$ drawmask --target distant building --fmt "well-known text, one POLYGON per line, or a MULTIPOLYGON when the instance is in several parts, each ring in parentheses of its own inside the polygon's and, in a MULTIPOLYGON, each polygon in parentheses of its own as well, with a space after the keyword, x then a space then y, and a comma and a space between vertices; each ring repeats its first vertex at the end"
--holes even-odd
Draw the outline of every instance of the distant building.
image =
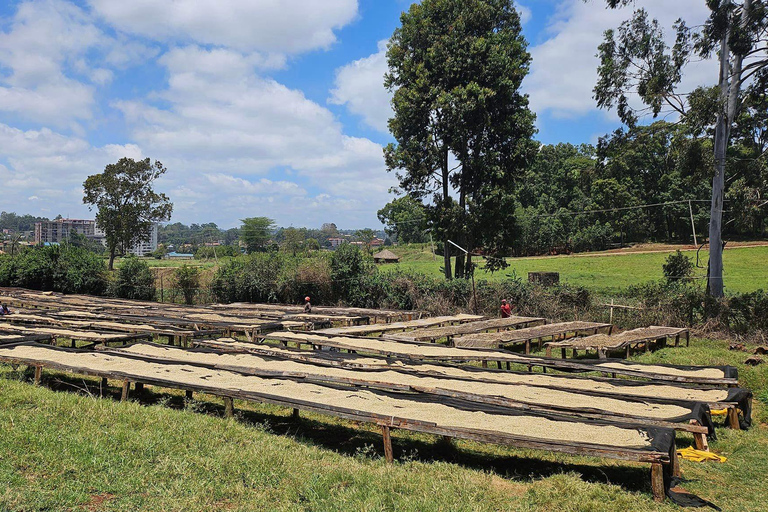
POLYGON ((382 239, 377 237, 372 240, 371 241, 369 245, 372 247, 378 247, 383 246, 385 241, 382 239))
MULTIPOLYGON (((142 256, 146 256, 157 250, 158 244, 158 224, 153 224, 148 235, 148 240, 137 243, 133 247, 126 251, 126 255, 130 254, 141 257, 142 256)), ((97 225, 94 232, 94 239, 106 246, 106 233, 97 225)))
POLYGON ((193 254, 185 253, 170 252, 165 255, 165 259, 182 260, 191 260, 195 257, 194 256, 193 254))
POLYGON ((58 219, 51 221, 44 221, 35 223, 35 232, 34 239, 36 244, 43 244, 60 243, 64 242, 73 234, 83 235, 87 238, 95 239, 96 224, 94 220, 72 219, 58 219))
POLYGON ((347 239, 343 238, 329 238, 328 241, 331 247, 331 248, 335 248, 348 241, 347 239))
MULTIPOLYGON (((72 234, 77 234, 98 242, 106 247, 106 236, 104 231, 96 224, 95 220, 83 219, 58 219, 51 221, 35 222, 34 240, 36 245, 55 244, 65 243, 72 234)), ((157 248, 158 227, 155 223, 151 229, 148 240, 137 244, 126 253, 138 256, 144 256, 154 252, 157 248)))

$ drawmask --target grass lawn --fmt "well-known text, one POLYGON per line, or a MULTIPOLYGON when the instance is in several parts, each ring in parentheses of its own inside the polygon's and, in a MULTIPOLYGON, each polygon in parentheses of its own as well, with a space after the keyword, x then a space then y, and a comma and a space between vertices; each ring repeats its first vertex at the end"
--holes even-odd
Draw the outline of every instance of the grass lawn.
MULTIPOLYGON (((508 258, 509 269, 491 274, 480 268, 476 271, 476 279, 502 280, 514 275, 526 279, 529 271, 545 271, 560 272, 561 282, 588 287, 598 293, 611 294, 629 286, 663 278, 662 266, 669 253, 631 253, 593 254, 585 253, 561 256, 518 258, 508 258)), ((768 288, 768 247, 737 247, 728 249, 724 253, 724 278, 727 292, 747 292, 768 288)), ((428 246, 408 246, 395 248, 395 252, 402 257, 401 263, 385 267, 413 270, 435 276, 441 275, 442 259, 439 254, 434 260, 428 246)), ((706 267, 708 253, 704 250, 700 254, 701 264, 706 267)), ((697 268, 696 277, 706 277, 706 268, 697 268)), ((695 259, 696 251, 684 251, 687 255, 695 259)), ((705 286, 704 279, 700 279, 701 285, 705 286)))
MULTIPOLYGON (((648 466, 583 457, 560 456, 539 451, 519 450, 462 441, 450 445, 432 436, 394 431, 395 465, 383 462, 381 436, 372 427, 307 413, 295 421, 285 409, 236 401, 238 419, 223 420, 221 400, 203 395, 186 404, 181 394, 151 387, 129 404, 115 401, 119 388, 111 388, 111 397, 96 399, 98 381, 45 370, 42 388, 31 385, 29 370, 0 365, 0 482, 0 510, 177 510, 186 512, 212 510, 399 510, 625 511, 680 510, 671 504, 657 505, 650 498, 648 466)), ((764 402, 755 401, 755 427, 746 433, 720 428, 711 449, 728 457, 726 464, 682 462, 685 487, 729 511, 765 510, 764 492, 768 485, 768 430, 764 402)), ((642 361, 738 365, 742 382, 768 400, 768 365, 751 369, 740 364, 748 355, 727 350, 727 343, 694 339, 690 348, 668 348, 638 357, 642 361)), ((685 446, 690 440, 678 434, 679 444, 685 446)))

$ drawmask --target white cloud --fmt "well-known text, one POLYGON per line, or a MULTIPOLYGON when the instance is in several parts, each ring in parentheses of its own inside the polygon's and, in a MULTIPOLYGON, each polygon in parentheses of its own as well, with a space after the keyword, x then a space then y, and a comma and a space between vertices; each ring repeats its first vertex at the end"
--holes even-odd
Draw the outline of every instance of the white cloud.
POLYGON ((29 201, 34 201, 41 210, 45 204, 58 213, 77 215, 87 215, 87 209, 82 203, 82 184, 87 175, 101 172, 105 166, 124 156, 142 158, 141 150, 136 145, 108 145, 101 147, 93 147, 84 139, 63 135, 47 129, 25 131, 0 123, 0 154, 6 160, 5 165, 0 165, 0 182, 3 186, 3 209, 10 211, 29 212, 29 201))
MULTIPOLYGON (((598 45, 603 41, 603 32, 610 28, 618 28, 623 21, 631 17, 632 9, 628 8, 613 10, 607 9, 602 2, 584 2, 580 0, 562 0, 547 29, 549 36, 544 42, 530 48, 533 58, 531 73, 524 82, 524 89, 530 96, 531 108, 539 114, 550 112, 556 117, 570 118, 584 115, 597 109, 592 90, 596 83, 599 61, 596 56, 598 45)), ((706 4, 700 0, 637 0, 635 8, 645 8, 651 17, 657 17, 671 43, 674 38, 672 24, 679 18, 685 19, 689 26, 700 24, 709 13, 706 4)), ((716 76, 717 67, 712 68, 712 62, 700 62, 688 68, 685 82, 681 89, 687 90, 702 83, 711 83, 716 76)))
POLYGON ((226 46, 249 52, 255 51, 292 54, 319 48, 326 48, 336 41, 334 30, 344 26, 357 17, 358 7, 357 0, 261 0, 257 1, 229 0, 164 1, 152 0, 88 0, 93 9, 108 22, 124 32, 135 34, 159 41, 177 41, 226 46))
POLYGON ((183 218, 198 218, 201 210, 218 217, 238 218, 256 214, 272 217, 282 224, 318 225, 325 221, 323 206, 333 205, 349 224, 360 226, 375 223, 375 208, 388 201, 387 192, 395 180, 385 172, 381 146, 368 140, 345 135, 340 124, 329 110, 308 99, 300 92, 257 74, 254 58, 236 51, 189 46, 171 50, 159 60, 168 70, 168 89, 154 93, 146 100, 115 102, 114 106, 123 112, 133 138, 147 154, 162 161, 170 169, 164 184, 183 198, 176 204, 176 213, 183 218))
POLYGON ((515 7, 519 14, 521 19, 521 24, 526 25, 532 17, 532 12, 530 8, 515 1, 515 7))
POLYGON ((378 52, 367 57, 352 62, 336 70, 335 88, 331 92, 330 104, 346 105, 347 109, 354 114, 361 116, 367 125, 382 132, 388 132, 387 122, 393 113, 390 103, 392 96, 384 87, 384 75, 387 70, 386 52, 387 48, 387 41, 379 41, 378 46, 378 52))

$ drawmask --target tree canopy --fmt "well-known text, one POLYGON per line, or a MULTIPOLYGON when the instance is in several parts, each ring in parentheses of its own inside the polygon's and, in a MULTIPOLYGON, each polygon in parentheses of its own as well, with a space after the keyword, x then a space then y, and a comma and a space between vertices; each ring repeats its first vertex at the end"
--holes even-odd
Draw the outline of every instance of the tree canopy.
POLYGON ((118 251, 125 252, 138 243, 148 239, 153 223, 170 220, 173 206, 168 197, 162 193, 156 193, 153 188, 153 183, 167 171, 158 160, 152 164, 149 158, 137 161, 130 158, 121 158, 117 163, 107 165, 102 173, 89 176, 84 183, 84 203, 97 208, 96 223, 105 233, 107 245, 110 254, 109 269, 113 269, 114 259, 118 251))
POLYGON ((401 243, 420 243, 426 241, 426 232, 428 224, 426 210, 422 204, 408 195, 394 199, 377 212, 378 219, 385 225, 385 231, 388 236, 394 238, 401 243))
MULTIPOLYGON (((433 229, 443 241, 445 276, 451 278, 450 238, 471 249, 482 246, 489 252, 499 251, 510 244, 513 236, 513 205, 509 195, 515 179, 530 162, 537 148, 533 140, 535 118, 528 107, 528 98, 519 91, 523 78, 527 75, 531 58, 521 31, 520 18, 511 0, 425 0, 412 6, 401 17, 401 24, 390 40, 387 55, 389 71, 385 77, 385 86, 393 92, 394 117, 389 121, 389 128, 396 142, 384 148, 388 170, 395 170, 403 191, 426 206, 433 229)), ((473 265, 461 256, 457 258, 456 276, 463 276, 473 265)))
MULTIPOLYGON (((630 126, 635 126, 641 113, 651 113, 654 117, 665 111, 676 112, 696 131, 710 131, 713 141, 712 191, 709 232, 710 255, 708 288, 715 297, 723 296, 722 234, 727 160, 732 136, 739 132, 738 123, 745 104, 751 100, 758 104, 765 95, 768 82, 765 77, 768 66, 768 5, 762 0, 705 0, 711 15, 701 27, 691 28, 681 19, 675 23, 676 40, 672 48, 667 44, 658 22, 641 9, 635 10, 631 19, 623 23, 617 30, 606 31, 604 42, 599 46, 600 65, 598 69, 599 79, 594 90, 597 103, 602 108, 616 108, 621 119, 630 126), (719 70, 713 69, 711 86, 699 88, 687 94, 679 89, 687 66, 692 60, 712 57, 719 56, 719 70), (635 108, 628 97, 635 92, 646 107, 642 109, 635 108)), ((606 0, 609 8, 631 4, 633 0, 606 0)))
POLYGON ((265 217, 253 217, 240 220, 244 224, 241 228, 241 239, 245 246, 248 253, 260 252, 266 250, 266 246, 272 235, 272 232, 275 226, 272 219, 265 217))

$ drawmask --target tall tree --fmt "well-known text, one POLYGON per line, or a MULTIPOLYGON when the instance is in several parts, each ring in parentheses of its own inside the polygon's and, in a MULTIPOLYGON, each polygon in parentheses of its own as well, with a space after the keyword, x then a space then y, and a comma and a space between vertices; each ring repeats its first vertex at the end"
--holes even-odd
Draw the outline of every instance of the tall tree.
MULTIPOLYGON (((509 221, 514 208, 509 196, 515 178, 534 156, 537 147, 532 140, 535 116, 528 110, 528 97, 520 93, 520 86, 529 69, 530 57, 521 29, 520 18, 511 0, 425 0, 412 6, 401 17, 401 27, 396 29, 390 41, 387 55, 389 70, 385 77, 385 86, 393 93, 394 116, 388 123, 396 142, 384 148, 388 170, 395 170, 403 191, 415 199, 426 203, 433 227, 443 240, 445 277, 451 279, 450 237, 470 249, 483 245, 491 252, 500 251, 512 241, 513 225, 509 221)), ((471 257, 465 263, 462 257, 457 258, 456 275, 460 277, 472 268, 471 257)))
POLYGON ((123 253, 139 242, 148 240, 153 223, 170 220, 173 206, 166 194, 154 192, 153 183, 167 171, 158 160, 152 164, 149 158, 137 161, 130 158, 121 158, 117 163, 107 165, 102 173, 89 176, 84 183, 84 202, 90 208, 97 207, 96 223, 105 233, 109 256, 109 270, 113 270, 114 260, 118 250, 123 253))
POLYGON ((274 227, 274 221, 266 217, 253 217, 240 220, 244 224, 241 228, 241 240, 245 243, 247 252, 251 253, 263 251, 272 234, 274 227))
POLYGON ((377 213, 378 218, 385 226, 385 231, 389 237, 396 237, 397 241, 401 243, 419 243, 425 241, 427 226, 427 214, 425 209, 419 201, 414 200, 411 196, 406 195, 395 199, 388 203, 381 209, 377 213))
MULTIPOLYGON (((724 294, 722 251, 722 220, 725 185, 726 160, 732 129, 741 109, 743 97, 742 87, 768 66, 768 4, 763 0, 705 0, 711 14, 704 25, 695 30, 688 27, 682 19, 675 22, 676 42, 672 49, 667 45, 657 20, 650 20, 644 9, 635 10, 632 19, 622 24, 618 31, 610 30, 605 33, 605 42, 599 46, 600 59, 599 78, 594 91, 598 106, 605 108, 616 106, 620 116, 625 123, 632 125, 638 121, 638 111, 632 107, 627 95, 635 91, 655 117, 667 108, 684 117, 701 116, 703 110, 714 113, 714 162, 709 232, 710 258, 708 289, 713 296, 720 297, 724 294), (677 91, 686 66, 693 58, 707 58, 716 53, 720 56, 716 95, 703 88, 696 91, 689 98, 677 91)), ((609 8, 631 4, 634 0, 606 0, 609 8)))

